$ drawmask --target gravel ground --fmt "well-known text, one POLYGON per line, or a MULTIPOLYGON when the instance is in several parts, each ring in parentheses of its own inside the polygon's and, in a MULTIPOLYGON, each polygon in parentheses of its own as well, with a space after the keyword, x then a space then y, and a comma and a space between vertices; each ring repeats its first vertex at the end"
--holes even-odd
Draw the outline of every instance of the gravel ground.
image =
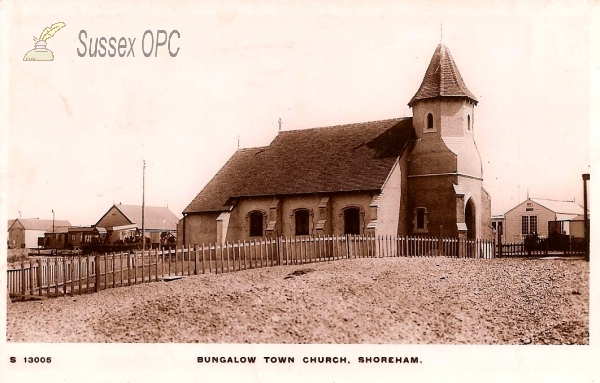
POLYGON ((171 282, 160 282, 106 290, 96 294, 23 302, 9 303, 7 315, 7 340, 14 342, 190 342, 213 343, 376 343, 461 344, 589 344, 589 264, 581 260, 506 259, 484 260, 440 258, 393 258, 346 260, 305 265, 265 268, 220 275, 198 275, 171 282))

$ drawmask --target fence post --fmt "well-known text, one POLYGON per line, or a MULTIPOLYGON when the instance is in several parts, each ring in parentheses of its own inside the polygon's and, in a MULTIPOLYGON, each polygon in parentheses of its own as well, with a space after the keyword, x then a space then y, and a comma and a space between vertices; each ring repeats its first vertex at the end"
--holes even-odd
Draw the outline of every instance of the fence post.
MULTIPOLYGON (((212 246, 209 242, 208 247, 208 259, 209 273, 212 273, 212 246)), ((216 250, 216 243, 215 245, 215 252, 216 250)), ((216 257, 215 258, 216 260, 216 257)))
POLYGON ((163 245, 159 245, 159 248, 161 256, 160 255, 161 261, 161 277, 164 277, 164 247, 161 246, 163 245))
POLYGON ((503 253, 502 234, 502 230, 498 230, 498 236, 497 234, 498 240, 498 257, 502 259, 503 253))
MULTIPOLYGON (((242 241, 243 254, 243 258, 244 270, 247 270, 248 268, 247 252, 246 247, 246 241, 244 238, 242 241)), ((248 246, 248 252, 249 250, 249 244, 248 246)))
POLYGON ((347 256, 343 257, 349 259, 350 251, 350 236, 351 235, 347 234, 344 237, 346 242, 345 251, 345 255, 347 256))
POLYGON ((43 287, 43 283, 42 260, 41 258, 38 258, 37 261, 38 266, 37 270, 38 288, 38 295, 41 296, 42 296, 43 292, 42 291, 43 287))
MULTIPOLYGON (((223 244, 221 243, 219 247, 221 248, 221 273, 222 275, 225 271, 225 259, 223 255, 223 244)), ((262 247, 261 249, 261 259, 260 257, 261 267, 262 265, 262 247)), ((225 244, 227 245, 227 241, 225 244)))
POLYGON ((122 252, 119 252, 119 265, 120 283, 120 287, 123 287, 123 267, 122 256, 122 252))
POLYGON ((112 287, 114 288, 116 287, 115 274, 115 254, 113 251, 111 254, 111 267, 112 283, 112 287))
MULTIPOLYGON (((191 275, 190 268, 191 252, 191 248, 189 244, 187 246, 187 264, 186 262, 187 268, 188 276, 191 275)), ((182 276, 183 274, 183 268, 182 270, 182 276)))
POLYGON ((201 255, 202 269, 202 274, 205 274, 205 246, 203 242, 202 245, 201 255))
POLYGON ((67 273, 66 260, 66 256, 64 256, 62 257, 63 263, 63 280, 62 278, 63 286, 63 295, 66 295, 67 285, 67 273))
POLYGON ((105 253, 104 256, 104 288, 107 289, 108 287, 108 253, 105 253))
POLYGON ((25 271, 24 260, 25 259, 21 258, 21 269, 19 273, 19 274, 21 277, 21 295, 24 296, 25 294, 25 271))
POLYGON ((196 244, 194 244, 194 275, 198 275, 198 253, 197 255, 198 245, 196 244))
POLYGON ((439 235, 438 246, 438 255, 440 255, 442 254, 443 246, 443 225, 440 225, 439 235))
POLYGON ((185 249, 185 245, 182 244, 181 253, 182 255, 181 260, 181 264, 182 268, 181 275, 184 276, 184 267, 185 249))
POLYGON ((276 238, 276 245, 277 257, 276 259, 277 265, 281 265, 281 259, 280 250, 281 246, 280 241, 281 239, 278 235, 276 238))
POLYGON ((78 294, 81 294, 82 286, 82 279, 81 281, 82 275, 81 269, 82 263, 81 258, 81 254, 77 253, 78 265, 78 294))
MULTIPOLYGON (((144 249, 142 249, 141 252, 141 283, 144 283, 145 278, 144 265, 144 249)), ((142 241, 145 241, 144 237, 143 239, 142 237, 142 241)))
POLYGON ((75 282, 74 284, 75 276, 75 265, 74 258, 72 255, 70 258, 69 274, 70 272, 70 296, 73 296, 74 294, 74 290, 75 282))
POLYGON ((99 291, 100 275, 100 262, 99 255, 97 254, 95 254, 95 279, 94 292, 98 292, 99 291))
POLYGON ((33 265, 31 259, 29 259, 29 285, 30 295, 33 295, 34 293, 34 289, 33 285, 34 281, 33 270, 33 265))

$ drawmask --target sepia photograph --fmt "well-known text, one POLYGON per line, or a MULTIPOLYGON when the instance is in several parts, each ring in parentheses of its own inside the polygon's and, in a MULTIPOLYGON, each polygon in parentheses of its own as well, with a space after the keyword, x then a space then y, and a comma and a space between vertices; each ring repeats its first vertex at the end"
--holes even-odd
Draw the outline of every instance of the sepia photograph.
POLYGON ((464 369, 473 370, 466 381, 592 381, 600 377, 594 365, 595 292, 590 290, 595 252, 591 166, 598 160, 595 105, 598 100, 598 6, 592 2, 549 1, 488 3, 427 1, 323 2, 258 1, 206 2, 43 2, 1 1, 0 68, 0 203, 6 254, 1 260, 3 349, 1 365, 10 381, 155 381, 172 378, 184 381, 307 381, 371 380, 465 381, 464 369))

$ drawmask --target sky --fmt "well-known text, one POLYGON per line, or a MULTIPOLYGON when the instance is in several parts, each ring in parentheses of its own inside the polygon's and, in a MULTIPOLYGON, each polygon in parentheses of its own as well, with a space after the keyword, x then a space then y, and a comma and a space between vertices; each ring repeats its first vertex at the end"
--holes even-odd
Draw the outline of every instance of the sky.
POLYGON ((52 218, 69 220, 74 225, 94 225, 113 204, 142 204, 143 165, 146 160, 145 204, 149 206, 167 206, 178 216, 238 148, 268 145, 277 134, 279 117, 283 131, 411 116, 407 103, 418 89, 436 46, 442 41, 449 48, 465 82, 479 102, 474 115, 475 138, 483 163, 484 186, 492 198, 492 214, 502 214, 529 196, 583 203, 581 173, 590 173, 590 81, 591 17, 588 7, 571 3, 498 3, 494 6, 481 6, 474 2, 450 5, 434 2, 378 2, 371 3, 309 2, 302 6, 287 2, 180 3, 179 7, 162 4, 147 9, 134 2, 122 5, 118 14, 108 7, 90 8, 68 1, 63 11, 41 2, 16 2, 9 18, 10 38, 7 47, 9 73, 7 127, 3 132, 8 146, 3 154, 7 218, 52 218), (85 29, 87 47, 90 38, 135 38, 134 57, 80 57, 84 49, 79 35, 85 29), (53 62, 23 62, 23 58, 43 29, 60 20, 67 25, 47 42, 55 57, 53 62), (170 57, 165 45, 149 57, 143 56, 142 41, 145 30, 179 31, 171 45, 180 49, 176 57, 170 57))

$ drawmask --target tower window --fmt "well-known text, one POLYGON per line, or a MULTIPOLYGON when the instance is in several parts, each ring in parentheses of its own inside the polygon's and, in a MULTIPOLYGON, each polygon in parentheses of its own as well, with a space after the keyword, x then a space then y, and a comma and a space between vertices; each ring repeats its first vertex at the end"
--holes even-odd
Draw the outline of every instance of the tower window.
POLYGON ((434 128, 433 121, 433 116, 430 112, 427 116, 427 128, 428 130, 432 130, 434 128))
POLYGON ((263 218, 264 216, 262 212, 253 212, 251 213, 250 214, 250 236, 263 236, 263 223, 264 219, 263 218))
POLYGON ((426 208, 422 207, 414 208, 413 229, 413 233, 427 233, 428 231, 427 224, 428 226, 428 221, 427 217, 428 213, 426 208))
POLYGON ((424 229, 425 227, 425 210, 423 209, 417 209, 417 215, 416 220, 417 218, 417 225, 416 223, 417 229, 424 229))
POLYGON ((467 127, 468 131, 471 131, 471 118, 469 114, 467 117, 467 127))
POLYGON ((309 235, 309 219, 310 215, 309 210, 304 209, 295 211, 295 235, 309 235))

